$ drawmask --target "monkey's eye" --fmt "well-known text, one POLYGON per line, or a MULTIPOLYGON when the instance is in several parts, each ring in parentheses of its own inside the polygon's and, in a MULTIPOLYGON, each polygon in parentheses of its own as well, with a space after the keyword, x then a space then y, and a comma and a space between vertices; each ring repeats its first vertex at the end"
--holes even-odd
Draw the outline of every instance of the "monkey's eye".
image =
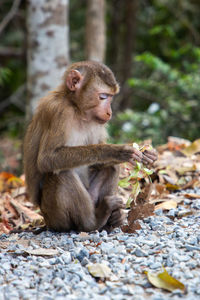
POLYGON ((99 99, 102 100, 108 99, 110 95, 109 95, 105 93, 101 93, 100 95, 99 93, 99 99))

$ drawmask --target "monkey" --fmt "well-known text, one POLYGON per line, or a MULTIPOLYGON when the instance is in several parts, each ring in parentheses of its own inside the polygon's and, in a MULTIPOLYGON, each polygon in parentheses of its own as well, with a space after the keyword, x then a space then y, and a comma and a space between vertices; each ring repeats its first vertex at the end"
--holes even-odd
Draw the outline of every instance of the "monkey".
POLYGON ((62 83, 54 90, 40 100, 36 111, 27 129, 24 140, 24 168, 27 191, 32 202, 40 206, 47 228, 57 231, 68 231, 73 230, 86 232, 95 230, 110 229, 121 225, 124 219, 124 203, 117 193, 119 173, 119 164, 125 162, 135 163, 136 161, 151 165, 156 159, 155 151, 147 151, 143 153, 129 145, 107 144, 106 124, 112 117, 111 103, 115 94, 119 93, 119 86, 112 71, 104 64, 93 61, 83 61, 70 65, 64 74, 62 83))

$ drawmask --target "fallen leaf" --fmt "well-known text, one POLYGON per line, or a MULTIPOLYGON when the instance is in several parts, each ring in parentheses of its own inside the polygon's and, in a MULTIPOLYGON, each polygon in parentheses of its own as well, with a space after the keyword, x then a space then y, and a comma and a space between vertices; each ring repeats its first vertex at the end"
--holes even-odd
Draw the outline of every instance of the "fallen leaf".
POLYGON ((175 167, 176 173, 177 171, 179 175, 183 175, 188 172, 193 172, 197 170, 196 164, 195 164, 192 162, 188 163, 186 163, 181 166, 179 166, 175 167))
POLYGON ((108 266, 104 264, 96 263, 97 264, 87 265, 88 270, 92 276, 96 277, 105 278, 109 278, 112 274, 111 270, 108 266))
POLYGON ((11 173, 5 172, 1 172, 0 175, 0 179, 7 180, 15 176, 11 173))
POLYGON ((186 183, 185 185, 181 186, 182 191, 183 189, 187 189, 192 187, 193 188, 197 182, 199 182, 198 178, 193 178, 193 179, 186 183))
POLYGON ((185 193, 187 194, 182 194, 182 196, 183 196, 190 199, 200 199, 200 195, 199 194, 191 193, 185 193))
POLYGON ((80 232, 79 237, 80 240, 83 241, 89 240, 90 238, 89 234, 86 232, 80 232))
POLYGON ((181 189, 180 188, 180 186, 176 184, 173 184, 167 183, 166 186, 167 189, 172 191, 177 190, 181 189))
POLYGON ((200 139, 196 139, 198 140, 195 140, 192 144, 181 151, 181 152, 187 156, 191 156, 196 153, 199 152, 200 152, 200 139))
POLYGON ((140 218, 141 220, 149 216, 154 215, 154 204, 147 203, 143 203, 139 205, 135 205, 132 201, 131 206, 131 208, 128 214, 128 225, 125 225, 121 227, 122 231, 128 233, 133 233, 137 230, 141 229, 141 227, 138 221, 140 218))
POLYGON ((12 197, 15 198, 20 196, 26 194, 26 187, 22 186, 24 187, 20 187, 18 188, 13 190, 12 193, 12 197))
POLYGON ((151 284, 158 288, 161 288, 172 292, 173 291, 177 289, 179 289, 183 291, 185 291, 185 286, 179 281, 173 277, 169 275, 165 268, 163 268, 163 272, 159 273, 152 273, 145 271, 145 275, 146 274, 148 279, 151 284))
POLYGON ((141 228, 141 226, 138 221, 134 221, 134 222, 128 225, 123 225, 121 228, 124 233, 135 233, 136 230, 140 230, 141 228))
POLYGON ((43 217, 25 206, 21 204, 16 200, 15 199, 11 199, 10 202, 11 204, 16 210, 19 214, 19 215, 24 214, 27 219, 32 222, 33 222, 33 221, 37 223, 38 221, 40 225, 41 220, 43 220, 43 217))
POLYGON ((150 197, 152 193, 153 187, 153 185, 151 184, 149 184, 145 186, 142 191, 141 190, 137 197, 135 202, 136 202, 137 205, 142 205, 149 202, 150 197))
POLYGON ((24 250, 26 254, 27 252, 29 255, 44 256, 51 256, 58 255, 59 251, 55 249, 52 249, 48 248, 50 249, 42 248, 39 248, 31 250, 26 249, 28 250, 24 250))
POLYGON ((191 144, 192 143, 188 140, 182 138, 170 136, 168 137, 168 141, 167 145, 169 150, 172 151, 178 151, 184 148, 185 148, 191 144))
POLYGON ((166 210, 174 209, 177 208, 177 202, 173 200, 169 200, 158 204, 155 206, 155 210, 161 209, 166 210))

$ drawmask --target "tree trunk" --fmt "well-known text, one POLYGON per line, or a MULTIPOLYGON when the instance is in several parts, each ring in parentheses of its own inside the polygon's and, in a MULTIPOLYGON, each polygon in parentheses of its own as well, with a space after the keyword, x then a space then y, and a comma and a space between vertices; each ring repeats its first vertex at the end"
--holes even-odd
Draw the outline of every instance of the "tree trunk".
POLYGON ((124 1, 118 0, 112 0, 108 1, 110 14, 110 27, 111 43, 110 41, 108 56, 111 63, 111 67, 115 74, 120 84, 121 88, 120 94, 116 98, 116 100, 113 104, 114 113, 120 110, 120 111, 130 106, 131 97, 130 93, 130 89, 127 83, 127 79, 131 78, 133 66, 133 55, 135 47, 136 33, 136 23, 138 7, 138 0, 128 0, 124 1))
POLYGON ((27 94, 28 98, 27 107, 27 119, 29 120, 37 105, 39 99, 45 95, 49 91, 55 88, 59 83, 68 63, 69 57, 69 51, 68 34, 69 30, 68 25, 68 0, 42 0, 38 1, 32 0, 27 0, 27 65, 28 63, 27 72, 27 94))
POLYGON ((104 61, 105 51, 106 40, 105 31, 105 4, 104 0, 87 0, 87 5, 86 26, 86 56, 88 60, 93 60, 102 62, 104 61))
POLYGON ((123 110, 129 107, 130 107, 130 101, 131 97, 130 92, 130 88, 127 84, 127 80, 131 77, 132 73, 133 61, 133 52, 135 48, 136 32, 136 20, 138 4, 138 0, 128 0, 128 1, 124 1, 124 5, 126 3, 125 7, 124 8, 124 20, 125 28, 123 36, 122 49, 121 65, 120 67, 121 73, 122 95, 123 97, 119 106, 119 110, 123 110))

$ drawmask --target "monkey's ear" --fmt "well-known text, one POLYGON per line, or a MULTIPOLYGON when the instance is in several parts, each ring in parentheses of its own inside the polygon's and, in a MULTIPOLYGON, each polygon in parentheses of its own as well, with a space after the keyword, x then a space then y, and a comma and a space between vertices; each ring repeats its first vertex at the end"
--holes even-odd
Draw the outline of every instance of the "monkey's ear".
POLYGON ((66 80, 66 84, 70 91, 75 91, 81 87, 81 85, 83 77, 79 71, 77 70, 71 70, 67 75, 66 80))

